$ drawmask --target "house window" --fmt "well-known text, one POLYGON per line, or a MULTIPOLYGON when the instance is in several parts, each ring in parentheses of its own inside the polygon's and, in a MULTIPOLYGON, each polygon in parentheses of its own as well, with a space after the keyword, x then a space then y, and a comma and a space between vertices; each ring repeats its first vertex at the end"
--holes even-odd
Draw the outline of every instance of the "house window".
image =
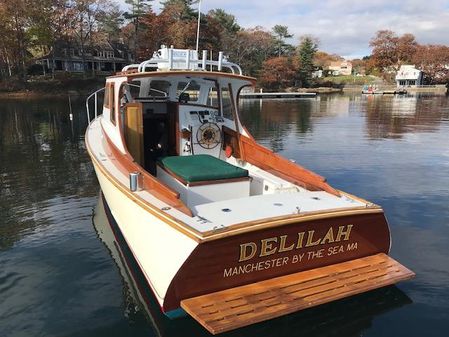
POLYGON ((416 81, 414 80, 410 80, 409 83, 409 85, 415 85, 416 83, 416 81))
POLYGON ((404 80, 400 80, 399 83, 399 85, 404 86, 406 85, 406 81, 404 80))

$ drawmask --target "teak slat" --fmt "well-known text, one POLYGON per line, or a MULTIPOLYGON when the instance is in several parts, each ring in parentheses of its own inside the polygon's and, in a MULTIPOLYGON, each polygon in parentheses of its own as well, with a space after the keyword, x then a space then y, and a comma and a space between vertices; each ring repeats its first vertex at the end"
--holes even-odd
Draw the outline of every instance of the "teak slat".
POLYGON ((337 264, 296 273, 251 284, 192 298, 181 301, 181 307, 208 330, 211 334, 216 334, 242 327, 343 298, 396 283, 400 281, 414 277, 414 273, 384 253, 378 254, 337 264))

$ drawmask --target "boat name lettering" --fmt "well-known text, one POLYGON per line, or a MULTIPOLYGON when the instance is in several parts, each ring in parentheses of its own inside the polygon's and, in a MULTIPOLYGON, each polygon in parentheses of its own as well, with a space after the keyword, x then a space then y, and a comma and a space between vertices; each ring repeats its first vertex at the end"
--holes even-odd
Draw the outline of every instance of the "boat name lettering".
POLYGON ((351 231, 353 226, 352 224, 348 225, 338 226, 338 230, 331 227, 329 228, 324 236, 317 236, 314 230, 299 232, 294 240, 290 239, 288 235, 284 235, 262 239, 258 242, 249 242, 240 244, 239 262, 247 261, 257 256, 260 257, 264 257, 279 253, 290 251, 297 249, 305 248, 327 244, 350 240, 351 231))

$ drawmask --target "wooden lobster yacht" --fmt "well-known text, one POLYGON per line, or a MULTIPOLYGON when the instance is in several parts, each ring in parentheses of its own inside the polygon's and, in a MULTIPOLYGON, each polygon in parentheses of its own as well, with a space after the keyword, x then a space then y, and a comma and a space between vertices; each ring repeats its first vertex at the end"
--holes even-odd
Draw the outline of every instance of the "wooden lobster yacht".
POLYGON ((107 78, 104 95, 103 114, 97 115, 97 92, 89 97, 86 104, 90 123, 86 133, 86 143, 102 190, 111 214, 162 309, 171 318, 187 312, 212 333, 219 333, 398 282, 413 277, 413 273, 388 256, 390 245, 390 233, 383 211, 379 206, 331 187, 324 178, 278 155, 256 143, 239 119, 237 102, 241 89, 255 84, 254 78, 242 76, 239 66, 228 62, 220 52, 218 61, 208 60, 206 51, 200 60, 196 51, 162 48, 153 58, 140 64, 125 67, 121 73, 107 78), (95 118, 90 121, 89 100, 95 100, 95 118))

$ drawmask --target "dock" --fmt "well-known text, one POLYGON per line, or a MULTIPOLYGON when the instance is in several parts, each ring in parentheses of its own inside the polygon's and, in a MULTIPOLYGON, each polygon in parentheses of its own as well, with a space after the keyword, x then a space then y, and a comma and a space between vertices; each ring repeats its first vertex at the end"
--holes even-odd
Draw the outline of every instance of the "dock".
POLYGON ((362 93, 362 94, 371 95, 403 95, 407 94, 407 90, 399 89, 401 90, 383 90, 367 91, 363 90, 362 93))
POLYGON ((315 98, 317 95, 317 93, 311 92, 312 93, 306 92, 264 92, 256 93, 244 92, 246 93, 241 93, 239 97, 243 99, 259 99, 288 98, 315 98))

